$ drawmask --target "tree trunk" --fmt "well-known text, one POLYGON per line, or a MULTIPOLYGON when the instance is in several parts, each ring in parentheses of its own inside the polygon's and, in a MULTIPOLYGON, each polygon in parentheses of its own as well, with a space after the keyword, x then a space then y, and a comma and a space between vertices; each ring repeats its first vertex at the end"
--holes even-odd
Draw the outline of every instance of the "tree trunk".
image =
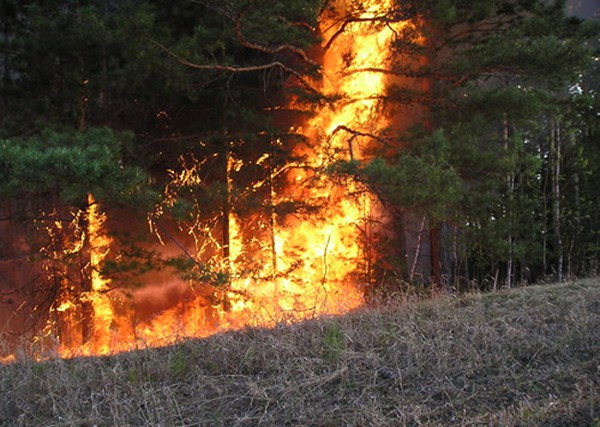
POLYGON ((567 278, 571 278, 573 274, 577 274, 578 268, 577 266, 573 267, 573 253, 574 253, 576 244, 578 243, 581 232, 580 187, 579 175, 575 172, 572 177, 573 187, 574 224, 567 258, 567 278))
POLYGON ((564 281, 563 268, 563 263, 564 251, 561 233, 561 184, 560 186, 562 153, 561 152, 561 130, 559 120, 553 116, 552 124, 551 147, 551 169, 552 191, 552 222, 554 234, 555 250, 557 255, 556 266, 556 277, 559 282, 564 281))
POLYGON ((431 279, 431 283, 440 285, 444 288, 448 287, 448 283, 441 283, 446 281, 442 277, 442 260, 440 242, 440 227, 434 227, 430 225, 430 245, 431 279))
MULTIPOLYGON (((10 83, 11 77, 10 62, 9 49, 4 49, 2 57, 2 67, 3 71, 2 82, 2 89, 0 93, 0 111, 4 111, 6 107, 6 94, 8 86, 10 83)), ((10 38, 10 33, 9 26, 5 20, 2 31, 2 43, 8 45, 10 38)))
MULTIPOLYGON (((506 178, 507 188, 507 200, 508 232, 507 241, 509 249, 506 265, 506 279, 505 284, 508 289, 513 287, 514 252, 513 219, 513 207, 515 184, 515 179, 514 172, 512 171, 508 173, 506 178)), ((510 156, 509 149, 510 151, 509 140, 509 123, 505 114, 503 121, 503 135, 505 154, 510 156)))
POLYGON ((548 201, 548 192, 549 178, 551 166, 548 164, 545 171, 544 176, 544 181, 542 195, 543 193, 543 218, 542 231, 543 235, 542 248, 542 262, 544 276, 548 271, 548 232, 549 234, 548 225, 549 212, 548 201))
POLYGON ((81 306, 81 330, 83 343, 87 343, 92 339, 94 326, 93 323, 94 312, 92 302, 87 296, 92 290, 91 272, 90 269, 91 258, 90 237, 90 205, 87 203, 81 207, 80 225, 79 223, 80 231, 84 235, 83 245, 79 253, 80 264, 79 277, 80 282, 79 299, 81 306))
POLYGON ((273 276, 277 275, 277 250, 276 246, 277 224, 277 215, 275 207, 276 194, 274 184, 274 179, 273 160, 274 154, 273 141, 271 141, 271 146, 270 155, 268 161, 268 171, 269 175, 268 179, 269 191, 269 214, 270 230, 271 248, 272 268, 273 276))
POLYGON ((417 241, 415 246, 414 257, 411 268, 409 278, 409 283, 413 281, 416 271, 416 267, 417 267, 422 245, 424 231, 425 231, 426 218, 426 214, 423 214, 417 237, 417 241))
POLYGON ((232 161, 229 149, 227 147, 224 156, 225 180, 225 194, 223 200, 222 232, 223 236, 222 241, 222 248, 223 264, 227 270, 227 274, 230 275, 231 271, 230 247, 231 241, 230 231, 231 225, 230 221, 231 219, 231 189, 232 185, 231 170, 231 161, 232 161))

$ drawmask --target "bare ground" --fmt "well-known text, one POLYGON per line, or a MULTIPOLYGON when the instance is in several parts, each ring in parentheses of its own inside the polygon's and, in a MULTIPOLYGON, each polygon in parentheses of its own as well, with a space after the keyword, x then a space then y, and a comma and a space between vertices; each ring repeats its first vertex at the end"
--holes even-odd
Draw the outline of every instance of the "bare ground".
POLYGON ((429 300, 361 310, 340 318, 325 318, 271 330, 253 329, 220 335, 167 348, 142 351, 110 357, 36 362, 26 361, 0 366, 0 426, 91 426, 95 425, 174 426, 476 426, 600 426, 600 279, 589 279, 563 285, 549 285, 493 293, 462 296, 439 296, 429 300))

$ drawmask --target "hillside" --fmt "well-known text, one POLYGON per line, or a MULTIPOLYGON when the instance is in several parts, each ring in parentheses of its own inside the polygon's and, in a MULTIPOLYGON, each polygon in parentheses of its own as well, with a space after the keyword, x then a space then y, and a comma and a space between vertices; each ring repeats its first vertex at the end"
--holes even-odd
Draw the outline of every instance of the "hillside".
POLYGON ((71 426, 114 425, 289 426, 430 426, 439 425, 600 426, 600 283, 598 279, 460 297, 446 296, 420 302, 408 302, 380 309, 363 309, 341 318, 326 318, 270 330, 254 329, 228 333, 168 348, 147 350, 103 358, 17 363, 0 367, 0 425, 71 426))

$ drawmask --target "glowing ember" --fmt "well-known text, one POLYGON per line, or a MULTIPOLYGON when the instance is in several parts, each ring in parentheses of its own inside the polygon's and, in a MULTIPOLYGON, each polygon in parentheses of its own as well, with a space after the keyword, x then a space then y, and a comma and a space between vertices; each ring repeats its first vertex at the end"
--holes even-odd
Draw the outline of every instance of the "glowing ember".
MULTIPOLYGON (((364 70, 389 68, 388 51, 394 34, 403 24, 381 21, 382 12, 391 7, 392 0, 363 1, 360 11, 350 10, 349 0, 337 0, 321 17, 320 27, 324 38, 323 80, 316 83, 325 96, 336 96, 336 101, 328 104, 301 130, 311 142, 310 147, 298 147, 296 151, 306 159, 302 165, 290 165, 278 173, 287 173, 288 188, 281 195, 271 186, 270 195, 273 205, 287 201, 306 201, 323 206, 317 213, 280 216, 273 209, 270 220, 270 241, 255 243, 244 232, 244 221, 231 205, 224 219, 226 242, 219 247, 220 254, 204 255, 201 235, 215 247, 220 239, 212 235, 209 227, 197 225, 192 234, 197 247, 185 249, 192 259, 211 259, 207 264, 226 273, 226 283, 215 288, 209 297, 190 282, 181 301, 151 318, 135 322, 131 312, 121 308, 117 310, 119 291, 108 292, 112 286, 100 273, 99 268, 113 244, 104 231, 105 217, 92 197, 88 199, 87 229, 91 286, 79 296, 79 301, 63 300, 54 308, 62 322, 68 321, 68 315, 77 305, 88 304, 91 328, 80 342, 61 342, 60 356, 107 354, 148 346, 167 345, 187 337, 203 337, 223 330, 254 326, 272 326, 282 322, 297 321, 325 314, 342 314, 363 304, 363 291, 356 283, 358 277, 367 277, 370 259, 362 244, 375 208, 374 199, 356 182, 346 180, 343 184, 334 182, 323 171, 336 160, 364 159, 364 150, 374 143, 388 126, 379 97, 385 92, 384 74, 364 70), (252 269, 246 265, 249 258, 252 262, 252 269)), ((173 182, 201 185, 196 164, 178 172, 170 171, 173 182)), ((241 160, 227 157, 227 186, 232 186, 230 175, 243 166, 241 160)), ((270 162, 269 154, 264 154, 255 164, 270 162)), ((254 191, 269 183, 262 182, 254 185, 254 191)))

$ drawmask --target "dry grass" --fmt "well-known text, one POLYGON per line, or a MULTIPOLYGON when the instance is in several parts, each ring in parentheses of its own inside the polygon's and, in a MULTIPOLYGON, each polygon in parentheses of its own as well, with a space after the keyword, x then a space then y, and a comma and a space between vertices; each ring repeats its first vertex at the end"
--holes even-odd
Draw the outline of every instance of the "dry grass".
POLYGON ((41 363, 26 362, 0 367, 0 425, 89 426, 95 425, 178 426, 384 426, 485 425, 514 426, 600 426, 600 281, 589 280, 567 285, 556 285, 461 297, 444 297, 382 309, 362 310, 344 317, 322 319, 272 330, 253 329, 190 342, 169 348, 149 350, 107 358, 49 361, 41 363))

